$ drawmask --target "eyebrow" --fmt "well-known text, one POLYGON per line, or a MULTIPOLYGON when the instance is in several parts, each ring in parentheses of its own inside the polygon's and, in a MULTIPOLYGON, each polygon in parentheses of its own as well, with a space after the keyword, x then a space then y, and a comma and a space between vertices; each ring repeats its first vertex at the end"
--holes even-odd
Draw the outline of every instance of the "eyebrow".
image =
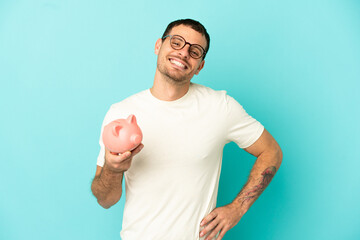
POLYGON ((202 44, 197 43, 193 43, 188 41, 187 40, 186 38, 179 34, 169 34, 165 36, 175 36, 176 35, 182 37, 184 40, 192 45, 197 45, 201 47, 206 53, 206 47, 203 47, 202 44))

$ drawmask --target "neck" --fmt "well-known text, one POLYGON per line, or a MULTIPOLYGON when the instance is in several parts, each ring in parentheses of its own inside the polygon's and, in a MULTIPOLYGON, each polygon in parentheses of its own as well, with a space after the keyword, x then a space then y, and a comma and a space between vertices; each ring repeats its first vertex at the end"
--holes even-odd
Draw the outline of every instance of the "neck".
POLYGON ((160 100, 167 101, 173 101, 178 99, 182 97, 188 92, 190 85, 190 80, 189 82, 181 83, 182 84, 177 83, 170 79, 165 79, 166 77, 161 74, 157 71, 156 71, 154 80, 154 84, 150 90, 153 96, 160 100))

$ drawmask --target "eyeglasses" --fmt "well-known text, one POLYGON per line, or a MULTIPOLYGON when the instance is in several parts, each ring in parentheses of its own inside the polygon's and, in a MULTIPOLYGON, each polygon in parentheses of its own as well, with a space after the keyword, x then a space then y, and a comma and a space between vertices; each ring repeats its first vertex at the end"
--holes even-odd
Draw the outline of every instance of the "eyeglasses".
POLYGON ((162 38, 163 40, 167 38, 168 37, 170 37, 170 44, 173 49, 178 50, 183 49, 187 43, 188 45, 189 43, 189 53, 192 58, 197 59, 202 58, 200 57, 205 57, 206 53, 206 52, 203 47, 198 44, 192 44, 188 42, 182 37, 178 35, 167 35, 162 38))

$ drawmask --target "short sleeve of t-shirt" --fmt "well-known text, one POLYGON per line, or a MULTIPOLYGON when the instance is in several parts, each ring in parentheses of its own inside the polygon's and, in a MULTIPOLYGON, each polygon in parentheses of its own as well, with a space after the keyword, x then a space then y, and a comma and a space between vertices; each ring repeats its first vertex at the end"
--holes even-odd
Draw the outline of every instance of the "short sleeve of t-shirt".
POLYGON ((102 142, 102 141, 101 137, 99 142, 100 146, 100 149, 99 154, 97 160, 97 165, 101 167, 103 167, 105 161, 104 156, 105 158, 105 148, 102 142))
POLYGON ((228 128, 227 137, 228 142, 234 141, 240 148, 246 148, 252 145, 261 135, 265 127, 259 122, 248 114, 244 109, 235 99, 230 96, 226 95, 227 115, 227 120, 226 118, 228 128))

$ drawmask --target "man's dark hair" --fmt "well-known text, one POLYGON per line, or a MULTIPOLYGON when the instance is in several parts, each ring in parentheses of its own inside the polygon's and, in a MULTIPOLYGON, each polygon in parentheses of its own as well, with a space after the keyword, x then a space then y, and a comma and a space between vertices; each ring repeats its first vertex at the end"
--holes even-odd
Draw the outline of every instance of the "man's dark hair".
POLYGON ((173 28, 180 25, 183 25, 191 27, 191 28, 205 36, 207 43, 207 47, 206 45, 205 52, 206 52, 202 59, 204 59, 209 49, 210 45, 210 37, 205 28, 201 23, 195 20, 191 19, 180 19, 170 23, 167 27, 162 37, 163 38, 169 34, 172 29, 173 28))

